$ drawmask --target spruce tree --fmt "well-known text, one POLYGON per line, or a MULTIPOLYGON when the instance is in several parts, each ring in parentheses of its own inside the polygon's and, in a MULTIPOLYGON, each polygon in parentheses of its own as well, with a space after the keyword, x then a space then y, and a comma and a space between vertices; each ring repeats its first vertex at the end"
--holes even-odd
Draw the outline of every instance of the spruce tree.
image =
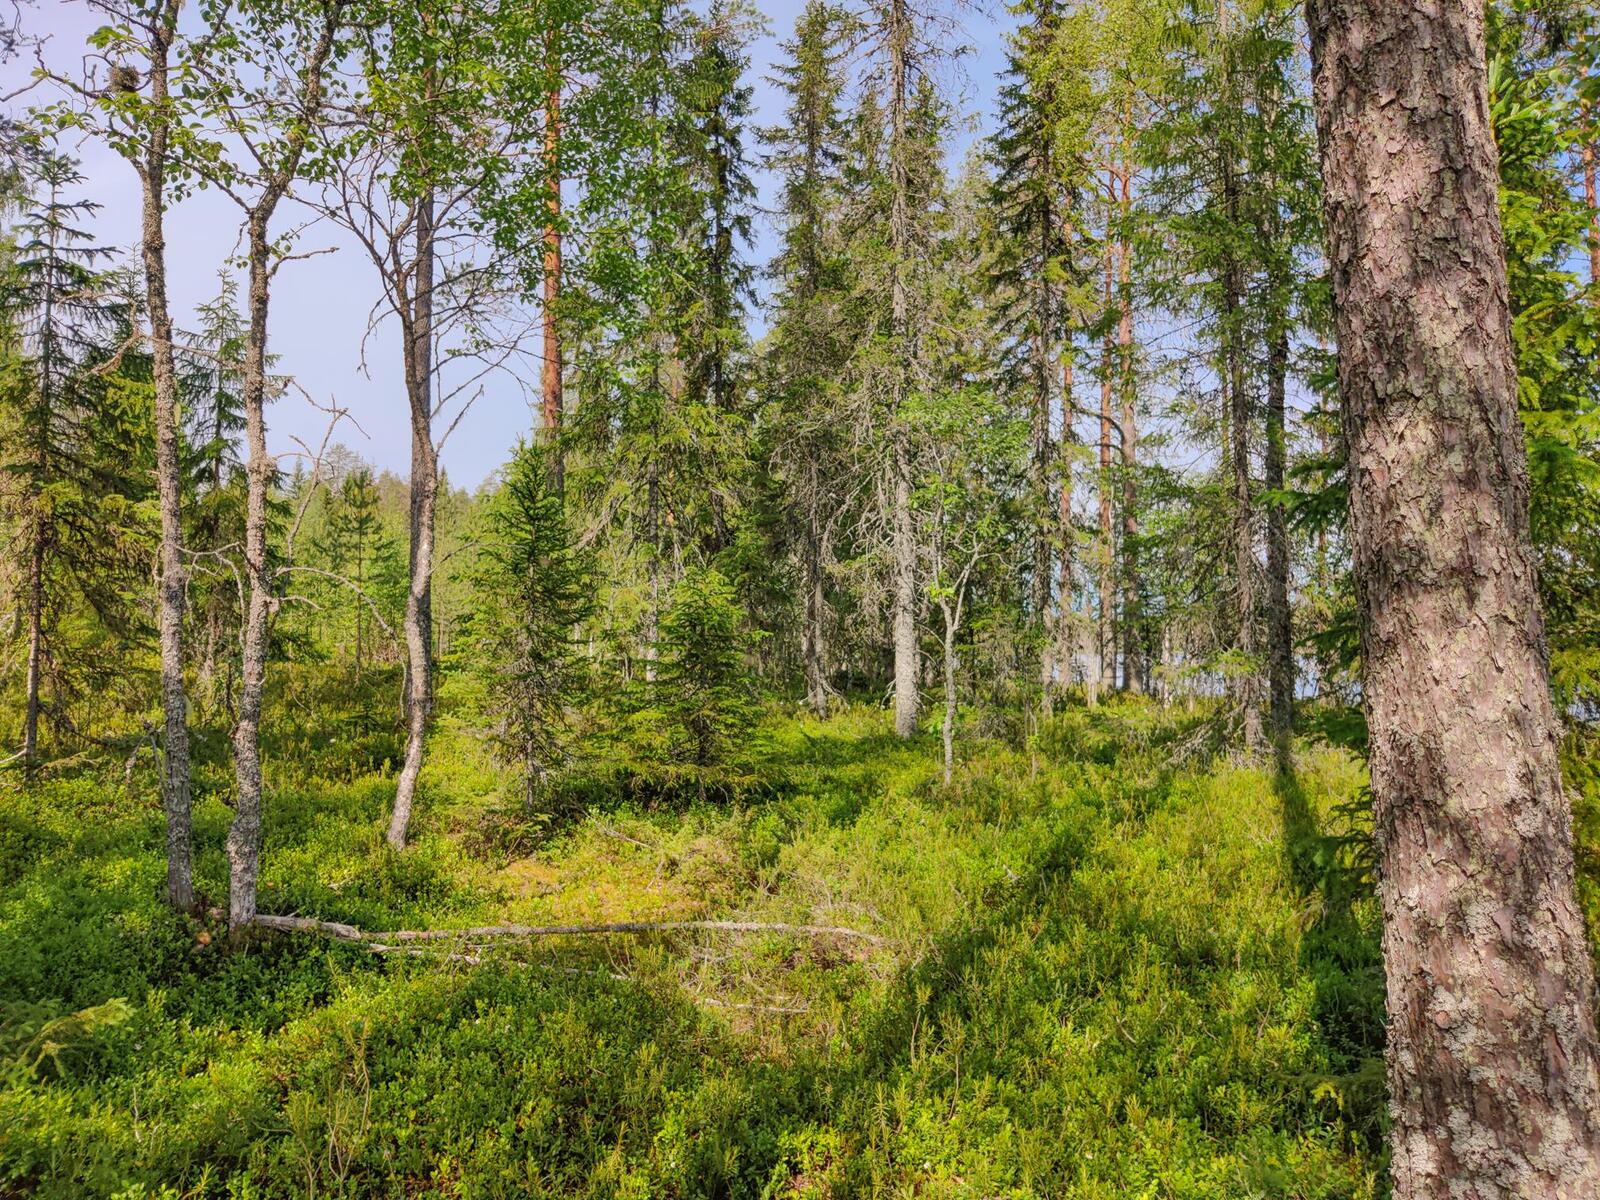
POLYGON ((468 644, 487 685, 497 753, 520 770, 525 804, 532 810, 540 791, 568 756, 571 714, 586 700, 586 665, 573 633, 589 615, 594 601, 589 556, 578 550, 547 460, 550 449, 521 444, 486 503, 472 578, 476 600, 468 625, 468 644))
POLYGON ((839 225, 843 218, 844 182, 841 172, 847 134, 841 114, 846 14, 822 0, 811 0, 797 20, 793 38, 782 45, 787 58, 776 70, 775 82, 788 99, 784 124, 765 131, 769 166, 782 179, 781 250, 769 269, 776 283, 768 356, 773 451, 792 510, 800 595, 800 649, 807 705, 815 715, 825 716, 829 706, 827 565, 841 513, 830 500, 844 485, 840 421, 850 336, 846 313, 851 283, 839 225))
MULTIPOLYGON (((146 491, 128 476, 147 457, 129 449, 129 398, 112 366, 132 334, 132 307, 118 278, 97 265, 106 256, 86 227, 98 206, 68 196, 84 182, 74 161, 47 153, 30 168, 37 198, 15 226, 16 254, 6 295, 8 321, 15 337, 4 385, 5 500, 9 522, 18 534, 20 579, 14 580, 24 627, 24 711, 19 753, 25 765, 36 765, 47 681, 61 701, 71 695, 73 664, 55 640, 64 613, 84 602, 108 628, 131 633, 133 615, 125 588, 129 555, 126 501, 146 491)), ((69 715, 58 706, 54 714, 66 726, 69 715)))

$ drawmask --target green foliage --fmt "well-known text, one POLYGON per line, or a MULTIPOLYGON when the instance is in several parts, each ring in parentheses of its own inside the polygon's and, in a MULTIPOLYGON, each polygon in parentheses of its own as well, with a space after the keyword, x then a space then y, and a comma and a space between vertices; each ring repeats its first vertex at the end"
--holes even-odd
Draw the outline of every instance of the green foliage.
POLYGON ((521 769, 525 803, 531 812, 537 794, 566 761, 573 713, 587 700, 587 667, 573 638, 593 604, 593 582, 588 556, 576 550, 560 497, 551 484, 549 455, 526 443, 519 445, 486 505, 473 580, 478 602, 468 624, 468 642, 477 668, 483 675, 489 710, 495 721, 493 740, 502 760, 521 769))
POLYGON ((747 658, 755 639, 745 628, 743 615, 728 580, 713 568, 690 572, 676 585, 662 619, 656 685, 649 691, 670 727, 668 749, 672 759, 694 769, 703 796, 706 772, 723 764, 755 724, 759 709, 747 658))
MULTIPOLYGON (((0 1187, 39 1197, 512 1195, 561 1197, 969 1195, 1083 1199, 1150 1193, 1196 1200, 1259 1194, 1361 1200, 1381 1196, 1380 990, 1374 902, 1339 881, 1346 806, 1360 799, 1360 766, 1344 753, 1305 747, 1293 790, 1259 773, 1181 760, 1208 714, 1176 719, 1134 701, 1060 711, 1026 750, 983 744, 947 790, 927 749, 891 738, 881 714, 851 708, 830 722, 769 723, 751 766, 769 789, 758 805, 643 811, 608 793, 528 860, 463 855, 498 780, 456 728, 455 686, 447 682, 429 794, 409 872, 382 844, 383 777, 323 778, 315 761, 268 799, 266 881, 272 907, 384 928, 706 915, 847 924, 888 938, 882 947, 780 935, 552 944, 491 952, 482 966, 381 955, 308 937, 266 939, 239 954, 160 905, 161 831, 148 805, 91 771, 0 796, 0 995, 9 1063, 49 1027, 60 1057, 0 1079, 0 1187)), ((226 805, 206 795, 198 808, 197 884, 208 895, 223 883, 226 805)), ((315 696, 321 733, 363 716, 326 691, 315 696)), ((268 709, 275 725, 310 693, 307 676, 268 709)), ((302 754, 299 742, 267 746, 269 779, 302 754)))
POLYGON ((0 353, 0 524, 12 549, 0 567, 0 590, 7 612, 5 649, 12 679, 20 675, 37 627, 40 703, 46 723, 69 736, 82 702, 123 671, 145 631, 138 591, 145 582, 152 513, 148 510, 152 448, 148 360, 128 345, 133 318, 127 279, 98 266, 105 254, 86 227, 97 206, 67 195, 85 182, 72 161, 46 153, 32 166, 33 204, 19 219, 0 306, 6 334, 0 353))
POLYGON ((1586 132, 1578 92, 1579 80, 1594 72, 1600 29, 1593 14, 1544 27, 1540 6, 1509 2, 1491 6, 1490 112, 1500 156, 1502 225, 1506 242, 1521 410, 1528 446, 1532 531, 1540 562, 1540 586, 1550 640, 1553 682, 1563 703, 1593 705, 1600 700, 1600 377, 1593 368, 1600 341, 1600 300, 1575 269, 1597 217, 1567 178, 1586 132))
POLYGON ((404 603, 405 569, 395 538, 386 527, 380 508, 380 497, 370 468, 359 464, 346 473, 323 508, 321 527, 314 533, 313 544, 323 567, 335 578, 326 578, 322 592, 335 600, 344 600, 338 607, 347 615, 347 623, 320 622, 324 636, 344 627, 354 631, 349 647, 355 671, 361 673, 364 647, 375 625, 393 645, 395 626, 404 603))

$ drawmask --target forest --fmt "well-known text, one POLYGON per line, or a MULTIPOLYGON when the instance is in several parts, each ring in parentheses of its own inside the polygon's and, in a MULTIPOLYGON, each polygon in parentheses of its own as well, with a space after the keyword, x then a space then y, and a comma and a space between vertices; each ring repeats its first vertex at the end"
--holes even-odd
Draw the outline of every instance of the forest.
POLYGON ((0 21, 0 1198, 556 1197, 1581 1200, 1600 1195, 1600 1056, 1594 972, 1600 869, 1600 11, 1576 0, 499 0, 7 0, 0 21))

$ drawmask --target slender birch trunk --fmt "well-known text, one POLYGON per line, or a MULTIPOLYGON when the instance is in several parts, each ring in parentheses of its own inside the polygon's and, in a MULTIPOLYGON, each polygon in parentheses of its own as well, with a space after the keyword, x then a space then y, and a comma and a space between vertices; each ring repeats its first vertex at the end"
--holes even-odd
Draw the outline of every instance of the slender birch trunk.
POLYGON ((412 314, 407 332, 406 377, 412 437, 409 520, 408 589, 403 629, 407 658, 406 724, 407 742, 386 840, 394 850, 404 850, 423 759, 433 694, 431 593, 438 480, 437 451, 432 437, 433 387, 434 233, 434 196, 429 190, 418 201, 413 267, 412 314))
POLYGON ((243 627, 238 717, 233 734, 236 791, 235 814, 228 833, 230 939, 237 945, 244 938, 255 917, 262 834, 262 773, 260 753, 260 723, 271 618, 277 607, 267 549, 267 506, 275 465, 266 443, 267 344, 270 285, 274 264, 269 228, 274 212, 296 177, 323 97, 323 72, 332 50, 340 9, 335 3, 326 5, 319 37, 308 53, 300 85, 302 120, 290 128, 282 155, 255 202, 246 209, 246 238, 248 269, 248 318, 241 386, 248 449, 244 571, 246 599, 243 627))
POLYGON ((192 831, 189 746, 184 668, 184 626, 187 574, 183 553, 181 514, 182 484, 179 451, 179 407, 172 324, 167 290, 165 220, 169 106, 169 55, 182 0, 164 0, 150 32, 149 103, 154 116, 142 162, 136 164, 142 185, 142 252, 152 353, 157 486, 160 527, 158 614, 161 686, 164 724, 161 792, 166 824, 168 902, 184 913, 195 909, 191 856, 192 831))

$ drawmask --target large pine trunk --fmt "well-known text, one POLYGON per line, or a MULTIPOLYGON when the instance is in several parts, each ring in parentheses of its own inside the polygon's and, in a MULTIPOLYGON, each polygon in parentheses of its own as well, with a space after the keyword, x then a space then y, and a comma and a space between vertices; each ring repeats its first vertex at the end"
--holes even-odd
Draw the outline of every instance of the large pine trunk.
POLYGON ((1394 1187, 1399 1200, 1518 1197, 1587 1198, 1600 1195, 1600 1107, 1590 950, 1575 893, 1569 804, 1562 786, 1528 519, 1528 478, 1512 354, 1504 249, 1497 210, 1497 161, 1487 108, 1483 3, 1428 5, 1382 0, 1311 0, 1314 84, 1336 314, 1382 902, 1394 1187))

